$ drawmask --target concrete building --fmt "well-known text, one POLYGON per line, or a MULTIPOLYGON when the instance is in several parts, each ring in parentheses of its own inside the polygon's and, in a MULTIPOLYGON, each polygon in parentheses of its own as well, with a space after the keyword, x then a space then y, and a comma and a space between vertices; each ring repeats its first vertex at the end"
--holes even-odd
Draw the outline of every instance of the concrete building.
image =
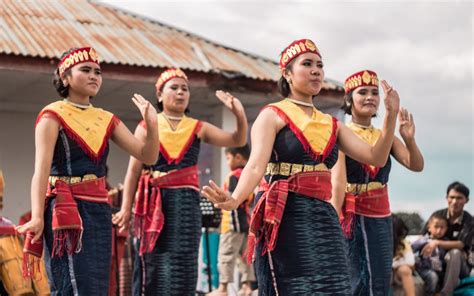
MULTIPOLYGON (((253 122, 262 105, 278 100, 279 96, 276 91, 276 82, 279 77, 278 65, 275 61, 221 45, 199 36, 123 10, 85 0, 65 1, 32 0, 24 1, 0 0, 0 167, 4 172, 6 187, 3 214, 17 222, 19 216, 30 209, 30 186, 34 162, 34 128, 36 116, 43 106, 60 98, 51 84, 52 74, 63 51, 73 47, 93 46, 100 55, 103 74, 103 84, 99 93, 93 100, 93 104, 113 112, 133 131, 141 116, 130 99, 135 92, 155 102, 154 84, 159 73, 169 66, 181 67, 189 76, 191 96, 190 107, 192 116, 232 131, 235 119, 214 95, 215 89, 227 90, 242 100, 247 111, 249 122, 253 122)), ((200 159, 202 182, 210 178, 221 180, 227 170, 223 159, 222 150, 203 144, 200 159)), ((340 84, 327 79, 317 102, 322 109, 331 112, 342 102, 343 90, 340 84)), ((112 143, 109 161, 111 184, 122 182, 128 163, 128 156, 112 143)))

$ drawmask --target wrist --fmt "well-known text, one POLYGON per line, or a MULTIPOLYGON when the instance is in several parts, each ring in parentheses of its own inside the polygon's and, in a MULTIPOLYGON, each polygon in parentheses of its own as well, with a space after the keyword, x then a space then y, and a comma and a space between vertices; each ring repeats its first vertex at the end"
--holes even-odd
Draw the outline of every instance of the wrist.
POLYGON ((415 144, 415 140, 414 137, 407 137, 402 136, 403 139, 407 147, 410 146, 414 145, 415 144))
POLYGON ((44 219, 43 215, 32 215, 31 218, 32 222, 34 220, 38 221, 42 221, 44 219))

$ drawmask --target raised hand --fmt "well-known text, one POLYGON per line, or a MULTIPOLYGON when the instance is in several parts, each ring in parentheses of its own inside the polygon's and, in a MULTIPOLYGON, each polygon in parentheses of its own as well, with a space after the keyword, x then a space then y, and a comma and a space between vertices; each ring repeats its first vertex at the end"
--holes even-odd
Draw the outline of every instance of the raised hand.
POLYGON ((20 233, 21 234, 26 234, 27 232, 31 232, 35 234, 31 242, 33 244, 41 239, 44 227, 44 220, 42 219, 36 219, 32 218, 30 221, 22 225, 15 227, 16 231, 20 233))
POLYGON ((235 199, 230 196, 229 192, 225 191, 218 186, 213 180, 209 181, 210 186, 204 186, 201 192, 203 196, 213 203, 216 208, 227 210, 233 210, 237 208, 240 204, 235 199))
POLYGON ((381 80, 381 84, 385 94, 384 102, 385 106, 385 108, 388 114, 396 115, 399 112, 400 100, 399 96, 396 90, 394 90, 385 80, 381 80))
POLYGON ((145 98, 138 94, 134 94, 132 98, 132 100, 139 110, 143 118, 147 124, 155 124, 157 121, 157 114, 156 110, 152 104, 147 100, 145 98))
POLYGON ((244 114, 244 109, 242 103, 236 98, 229 93, 221 90, 216 90, 216 95, 221 102, 228 108, 229 108, 234 115, 239 116, 244 114))
POLYGON ((415 134, 415 126, 412 114, 408 112, 408 110, 404 108, 400 108, 399 115, 398 113, 399 125, 399 130, 401 137, 405 140, 410 140, 414 138, 415 134))

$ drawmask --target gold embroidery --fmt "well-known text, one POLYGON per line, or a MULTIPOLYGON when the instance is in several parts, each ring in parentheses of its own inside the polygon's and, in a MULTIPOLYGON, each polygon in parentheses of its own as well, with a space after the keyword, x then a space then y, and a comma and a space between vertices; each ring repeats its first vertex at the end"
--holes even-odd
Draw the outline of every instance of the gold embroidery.
POLYGON ((49 179, 49 183, 54 186, 57 181, 60 180, 68 184, 75 184, 86 181, 98 179, 98 177, 94 174, 87 174, 81 177, 79 176, 50 176, 49 179))
POLYGON ((196 129, 196 125, 200 122, 198 120, 185 116, 182 118, 177 127, 176 130, 172 130, 168 122, 161 112, 158 116, 158 124, 159 136, 160 144, 168 154, 171 159, 176 159, 180 156, 183 151, 183 149, 187 148, 187 144, 189 143, 190 137, 193 137, 196 129))
POLYGON ((348 183, 346 186, 346 192, 349 193, 355 194, 360 193, 365 193, 365 192, 377 189, 381 189, 385 187, 386 185, 379 182, 370 182, 367 184, 356 184, 348 183))
POLYGON ((63 101, 57 101, 46 106, 42 111, 43 112, 48 110, 52 111, 56 114, 66 123, 67 127, 80 137, 87 146, 94 154, 98 154, 102 146, 107 139, 105 138, 109 131, 109 126, 113 118, 113 114, 102 109, 93 107, 85 109, 80 109, 71 105, 63 101))
POLYGON ((269 106, 274 106, 283 111, 293 124, 299 129, 309 145, 312 151, 317 155, 319 155, 323 153, 331 140, 334 126, 332 115, 325 114, 314 108, 313 113, 311 118, 306 115, 297 105, 288 100, 284 100, 277 103, 271 104, 269 106))
POLYGON ((290 175, 290 172, 291 164, 287 163, 280 163, 280 174, 286 176, 290 175))
POLYGON ((94 48, 83 48, 69 54, 62 62, 59 67, 59 73, 62 74, 68 69, 73 66, 79 63, 83 62, 92 61, 92 62, 99 63, 99 57, 97 53, 94 48))
POLYGON ((282 54, 281 60, 280 61, 280 65, 281 67, 285 67, 289 60, 293 59, 293 58, 301 53, 308 52, 317 52, 319 55, 319 51, 315 44, 311 41, 311 40, 308 39, 304 40, 300 40, 300 42, 298 42, 286 48, 282 54))
POLYGON ((296 174, 302 172, 303 169, 303 165, 299 164, 293 164, 291 170, 291 175, 296 174))
POLYGON ((268 163, 266 169, 265 175, 277 175, 288 176, 296 174, 301 172, 320 171, 327 171, 329 170, 326 165, 322 163, 315 165, 307 165, 288 163, 283 162, 281 163, 268 163))

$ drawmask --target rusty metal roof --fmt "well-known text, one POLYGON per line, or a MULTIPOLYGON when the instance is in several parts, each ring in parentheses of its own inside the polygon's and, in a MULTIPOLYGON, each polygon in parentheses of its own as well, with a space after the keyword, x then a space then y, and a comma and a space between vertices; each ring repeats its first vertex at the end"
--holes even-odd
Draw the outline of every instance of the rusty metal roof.
MULTIPOLYGON (((59 58, 64 50, 73 47, 94 46, 104 63, 151 67, 169 67, 174 66, 195 71, 221 73, 229 73, 253 79, 276 81, 279 77, 278 64, 274 61, 238 50, 223 46, 196 35, 114 7, 85 0, 29 0, 25 1, 11 0, 0 0, 0 54, 47 58, 59 58)), ((327 81, 323 87, 327 89, 338 89, 337 83, 327 81)))

